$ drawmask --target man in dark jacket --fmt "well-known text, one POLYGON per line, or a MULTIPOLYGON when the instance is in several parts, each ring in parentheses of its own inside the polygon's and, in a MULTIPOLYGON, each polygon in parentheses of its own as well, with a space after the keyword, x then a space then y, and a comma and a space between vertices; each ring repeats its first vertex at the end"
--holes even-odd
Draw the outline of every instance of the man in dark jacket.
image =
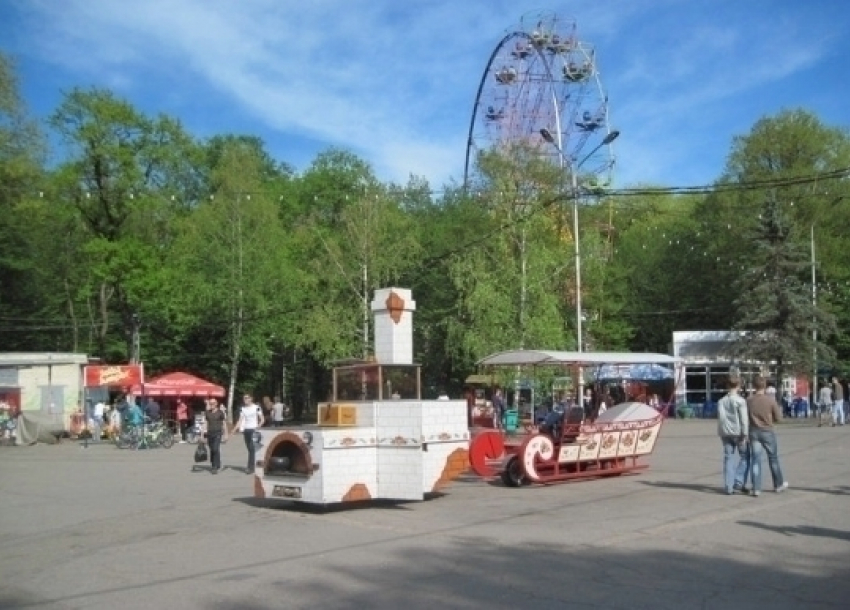
POLYGON ((781 410, 774 398, 766 393, 766 380, 760 376, 755 379, 754 384, 756 391, 747 401, 747 406, 749 413, 749 428, 753 485, 752 496, 759 496, 762 488, 761 465, 761 454, 766 451, 776 493, 785 491, 789 485, 788 481, 784 479, 779 460, 777 439, 774 431, 774 425, 782 419, 781 410))
POLYGON ((152 398, 148 398, 145 404, 145 415, 153 422, 159 421, 161 414, 161 408, 157 401, 152 398))
POLYGON ((209 447, 212 474, 217 474, 221 468, 221 464, 220 449, 221 443, 227 441, 227 435, 226 416, 223 410, 219 406, 217 399, 211 398, 208 403, 207 410, 205 414, 207 431, 206 430, 207 443, 209 447))

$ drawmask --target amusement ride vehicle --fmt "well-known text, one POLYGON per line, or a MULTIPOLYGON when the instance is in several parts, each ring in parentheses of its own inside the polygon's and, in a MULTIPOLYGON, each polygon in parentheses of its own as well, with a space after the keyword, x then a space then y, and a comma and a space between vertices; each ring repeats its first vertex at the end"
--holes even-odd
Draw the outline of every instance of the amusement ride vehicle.
MULTIPOLYGON (((652 453, 662 426, 664 410, 633 400, 634 394, 623 392, 624 402, 591 413, 581 404, 568 404, 561 414, 552 411, 543 424, 520 433, 510 434, 501 429, 481 429, 474 431, 469 450, 470 467, 478 476, 489 478, 499 476, 507 486, 516 487, 529 483, 546 484, 581 479, 605 477, 638 471, 648 466, 640 460, 652 453)), ((579 375, 596 370, 595 379, 619 379, 621 386, 639 379, 658 383, 669 388, 664 399, 672 399, 679 359, 664 354, 605 352, 573 352, 530 350, 515 350, 496 353, 478 362, 479 366, 488 368, 553 367, 570 370, 579 375)), ((642 382, 633 385, 647 386, 642 382)))

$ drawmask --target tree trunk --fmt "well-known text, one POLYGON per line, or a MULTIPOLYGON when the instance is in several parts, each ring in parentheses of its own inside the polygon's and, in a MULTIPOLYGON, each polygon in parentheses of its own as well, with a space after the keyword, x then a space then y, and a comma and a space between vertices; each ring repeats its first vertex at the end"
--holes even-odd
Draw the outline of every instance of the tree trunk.
POLYGON ((238 320, 234 324, 232 334, 232 344, 228 393, 226 408, 228 422, 232 422, 232 417, 234 410, 234 404, 236 384, 238 376, 239 364, 241 353, 242 315, 241 308, 238 313, 238 320))
POLYGON ((72 324, 72 352, 75 353, 79 350, 79 326, 75 311, 71 290, 70 284, 67 278, 64 279, 64 284, 66 295, 69 316, 72 324))
POLYGON ((109 314, 108 303, 112 296, 112 292, 106 283, 102 282, 99 289, 98 300, 100 319, 96 339, 99 357, 106 358, 106 337, 108 333, 109 325, 109 314))

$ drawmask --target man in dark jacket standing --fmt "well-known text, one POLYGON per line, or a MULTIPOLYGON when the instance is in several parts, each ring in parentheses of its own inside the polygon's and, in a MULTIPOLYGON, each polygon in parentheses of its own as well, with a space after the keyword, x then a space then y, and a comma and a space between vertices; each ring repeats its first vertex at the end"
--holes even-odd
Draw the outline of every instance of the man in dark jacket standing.
POLYGON ((206 430, 207 441, 209 448, 212 474, 217 474, 221 468, 220 448, 222 441, 227 441, 227 435, 226 416, 223 410, 219 407, 218 402, 215 398, 211 398, 208 403, 207 410, 205 414, 207 431, 206 430))
POLYGON ((766 393, 766 380, 760 376, 755 379, 754 385, 756 392, 747 401, 750 423, 749 428, 753 485, 752 496, 759 496, 762 488, 761 459, 762 452, 766 452, 775 490, 778 494, 788 489, 789 483, 785 480, 782 472, 778 455, 778 445, 773 426, 782 419, 781 410, 774 398, 766 393))

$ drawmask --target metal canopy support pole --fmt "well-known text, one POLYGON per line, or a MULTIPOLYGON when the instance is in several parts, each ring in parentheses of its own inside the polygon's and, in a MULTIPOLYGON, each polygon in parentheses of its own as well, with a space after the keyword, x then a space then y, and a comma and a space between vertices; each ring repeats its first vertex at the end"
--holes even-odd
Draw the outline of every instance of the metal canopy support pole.
MULTIPOLYGON (((570 167, 571 181, 571 194, 573 206, 573 231, 575 264, 576 314, 577 352, 583 353, 583 327, 581 277, 581 260, 579 234, 578 198, 577 167, 570 167)), ((583 399, 584 392, 583 369, 580 363, 578 369, 577 397, 576 404, 584 408, 583 399)))
MULTIPOLYGON (((604 139, 578 162, 572 158, 567 158, 563 151, 561 140, 560 124, 558 125, 557 142, 548 129, 541 129, 539 133, 543 139, 554 147, 559 154, 561 169, 568 167, 570 171, 571 185, 571 197, 573 205, 573 232, 575 259, 576 280, 576 316, 577 352, 583 353, 583 328, 581 293, 581 258, 579 236, 578 207, 579 191, 578 187, 577 174, 582 165, 600 148, 611 144, 621 133, 616 130, 609 132, 604 139)), ((583 406, 584 385, 583 380, 583 368, 580 363, 578 370, 577 403, 583 406)))

